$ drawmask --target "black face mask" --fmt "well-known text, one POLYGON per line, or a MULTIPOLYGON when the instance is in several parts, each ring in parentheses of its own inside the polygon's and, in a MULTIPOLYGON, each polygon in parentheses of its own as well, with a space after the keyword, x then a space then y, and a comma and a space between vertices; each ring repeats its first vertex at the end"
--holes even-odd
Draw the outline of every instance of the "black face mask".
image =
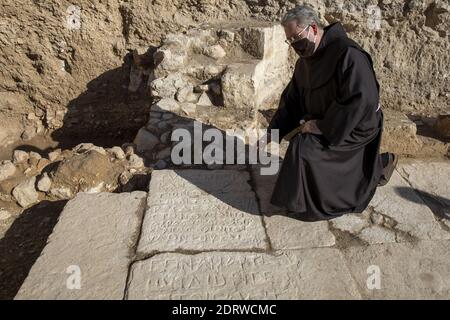
POLYGON ((309 33, 308 31, 308 35, 307 37, 295 42, 291 43, 291 45, 294 49, 297 54, 301 57, 307 57, 311 56, 314 52, 315 48, 315 39, 314 42, 313 42, 308 39, 309 33))

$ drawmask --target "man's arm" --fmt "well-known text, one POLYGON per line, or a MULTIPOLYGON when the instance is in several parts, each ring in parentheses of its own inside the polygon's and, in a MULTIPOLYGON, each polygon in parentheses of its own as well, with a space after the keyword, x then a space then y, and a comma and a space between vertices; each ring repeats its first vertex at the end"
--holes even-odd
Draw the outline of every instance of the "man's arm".
POLYGON ((302 107, 300 101, 300 95, 298 87, 295 78, 295 72, 293 77, 283 91, 280 100, 278 108, 275 114, 271 120, 268 129, 279 129, 279 138, 280 140, 292 130, 299 126, 299 120, 303 112, 302 107))
POLYGON ((317 120, 315 124, 331 145, 339 145, 348 137, 368 112, 375 112, 378 104, 378 90, 375 77, 369 61, 365 54, 354 48, 349 48, 337 70, 338 74, 338 97, 328 109, 323 119, 317 120))

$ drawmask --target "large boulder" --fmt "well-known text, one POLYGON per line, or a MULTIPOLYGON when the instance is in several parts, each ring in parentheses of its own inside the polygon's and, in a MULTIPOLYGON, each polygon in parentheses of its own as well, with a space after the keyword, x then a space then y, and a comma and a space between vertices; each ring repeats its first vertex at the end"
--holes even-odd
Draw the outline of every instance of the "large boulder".
POLYGON ((117 186, 118 177, 123 170, 122 164, 111 161, 109 156, 100 153, 94 150, 90 150, 85 153, 75 155, 60 162, 58 166, 49 175, 52 182, 50 193, 59 198, 68 198, 81 191, 86 192, 90 192, 113 191, 117 186))

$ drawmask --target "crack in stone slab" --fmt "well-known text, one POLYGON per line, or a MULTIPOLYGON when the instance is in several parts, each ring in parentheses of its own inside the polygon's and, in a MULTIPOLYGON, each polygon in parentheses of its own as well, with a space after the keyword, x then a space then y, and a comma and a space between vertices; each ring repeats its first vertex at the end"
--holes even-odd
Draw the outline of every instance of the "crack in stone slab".
POLYGON ((126 300, 128 292, 128 285, 131 281, 131 279, 129 279, 130 275, 131 266, 136 259, 137 250, 137 246, 141 236, 142 232, 143 222, 146 210, 148 209, 147 201, 148 193, 147 194, 143 199, 141 205, 142 209, 140 211, 140 224, 138 229, 136 233, 133 237, 131 241, 135 244, 134 245, 130 251, 133 250, 133 252, 130 252, 130 261, 128 265, 127 275, 125 285, 124 291, 123 298, 122 300, 126 300))
POLYGON ((398 222, 393 218, 381 212, 377 211, 374 207, 369 205, 367 209, 362 213, 357 216, 368 224, 355 232, 344 230, 336 226, 333 220, 329 220, 329 228, 336 237, 336 248, 345 248, 351 246, 366 246, 374 244, 361 238, 361 234, 366 230, 376 227, 381 228, 386 231, 393 232, 395 242, 407 242, 416 243, 420 239, 405 231, 396 228, 398 222), (379 216, 381 219, 375 218, 375 215, 379 216))
POLYGON ((197 255, 205 253, 262 253, 276 256, 277 251, 278 252, 282 250, 271 250, 265 249, 255 248, 253 249, 223 249, 201 250, 189 250, 179 249, 167 251, 157 251, 150 253, 141 254, 137 255, 135 259, 131 264, 138 262, 147 260, 159 255, 164 254, 174 254, 193 255, 197 255))
POLYGON ((335 227, 332 222, 333 221, 328 221, 328 227, 331 233, 335 236, 336 242, 334 246, 331 246, 338 249, 341 249, 350 246, 366 246, 370 244, 367 242, 360 238, 359 238, 357 234, 354 234, 348 231, 345 231, 335 227))
POLYGON ((253 175, 250 165, 247 165, 247 171, 249 174, 250 178, 248 181, 252 191, 254 192, 258 207, 258 210, 261 215, 261 221, 265 232, 267 245, 269 249, 269 251, 273 250, 272 242, 268 233, 267 226, 264 217, 264 213, 262 213, 261 204, 261 199, 260 199, 258 194, 256 191, 256 182, 253 175))

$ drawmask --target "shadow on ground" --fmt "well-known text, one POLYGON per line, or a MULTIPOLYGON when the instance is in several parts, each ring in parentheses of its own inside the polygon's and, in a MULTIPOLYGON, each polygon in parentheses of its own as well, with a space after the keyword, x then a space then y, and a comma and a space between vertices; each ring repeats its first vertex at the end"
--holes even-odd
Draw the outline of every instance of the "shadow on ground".
POLYGON ((0 239, 0 299, 13 299, 29 272, 34 263, 40 255, 47 242, 48 238, 57 222, 58 218, 64 207, 67 201, 64 200, 60 201, 44 201, 33 206, 27 209, 15 220, 2 239, 0 239))
MULTIPOLYGON (((68 104, 62 127, 52 132, 52 138, 65 148, 70 148, 82 142, 90 142, 102 147, 109 147, 131 141, 140 127, 147 123, 151 100, 146 85, 149 76, 142 73, 140 85, 135 92, 129 91, 130 73, 134 57, 131 52, 124 57, 123 65, 115 69, 109 70, 87 83, 87 90, 74 99, 68 104)), ((156 47, 150 47, 146 55, 151 56, 156 47)))
POLYGON ((394 190, 397 194, 407 200, 415 203, 422 204, 422 201, 429 207, 435 216, 439 219, 446 219, 450 220, 450 199, 431 194, 425 191, 413 188, 407 187, 398 187, 394 190), (420 197, 418 198, 410 195, 415 193, 420 197), (414 191, 412 194, 411 190, 414 191))
MULTIPOLYGON (((135 92, 129 91, 130 75, 133 58, 132 53, 128 53, 124 58, 123 63, 120 67, 106 71, 86 84, 86 90, 67 104, 62 126, 54 131, 49 135, 38 135, 25 143, 17 142, 0 151, 0 158, 11 159, 12 153, 15 149, 37 152, 44 156, 56 148, 69 149, 81 143, 92 143, 98 146, 105 147, 119 146, 134 139, 137 132, 147 121, 151 103, 151 99, 146 86, 148 75, 141 74, 141 83, 135 92)), ((151 56, 156 47, 150 47, 147 53, 141 56, 151 56)))

